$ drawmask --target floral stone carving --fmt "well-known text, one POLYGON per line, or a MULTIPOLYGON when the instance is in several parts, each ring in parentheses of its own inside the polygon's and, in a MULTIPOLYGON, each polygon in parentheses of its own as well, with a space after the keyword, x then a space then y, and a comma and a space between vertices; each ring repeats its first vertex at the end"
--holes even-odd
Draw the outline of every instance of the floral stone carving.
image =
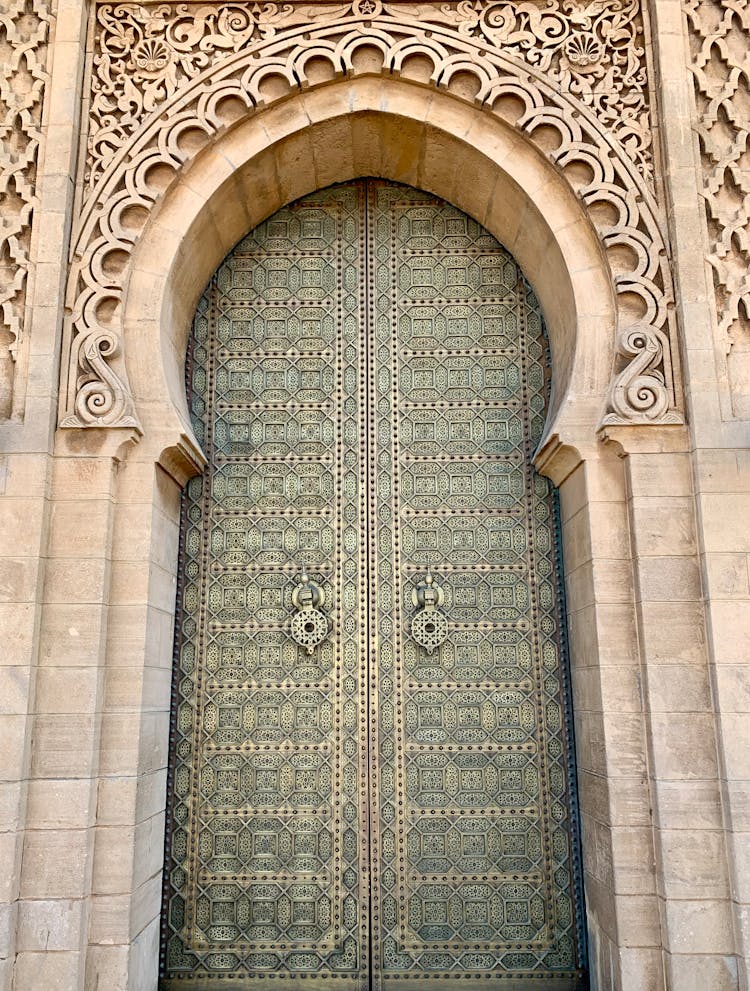
POLYGON ((723 0, 685 0, 685 10, 690 32, 693 77, 697 105, 703 188, 709 247, 708 257, 713 273, 718 329, 727 360, 733 414, 741 418, 750 418, 750 200, 750 167, 748 163, 748 140, 750 133, 748 77, 750 73, 750 12, 746 4, 723 0))
POLYGON ((224 126, 220 105, 230 97, 252 112, 283 96, 269 97, 268 80, 281 80, 286 93, 316 84, 307 71, 311 48, 319 60, 329 60, 333 76, 356 75, 358 48, 379 49, 383 74, 398 75, 408 57, 417 55, 431 65, 430 83, 499 115, 504 101, 523 104, 513 123, 533 141, 553 129, 560 135, 556 147, 542 150, 563 174, 584 170, 591 178, 576 190, 590 212, 610 261, 621 306, 619 363, 605 423, 680 422, 670 355, 674 340, 671 285, 660 213, 652 189, 648 95, 642 22, 638 0, 505 0, 493 3, 384 3, 379 0, 357 0, 353 3, 102 5, 98 7, 83 201, 70 280, 69 373, 63 388, 61 426, 132 426, 136 421, 121 359, 118 328, 102 322, 101 314, 117 314, 124 275, 103 277, 112 267, 106 261, 131 250, 141 231, 122 228, 117 219, 130 202, 145 219, 157 196, 142 179, 143 164, 161 160, 176 172, 191 158, 176 137, 183 128, 194 125, 209 137, 224 126))
POLYGON ((0 325, 14 359, 23 336, 30 267, 30 248, 33 211, 36 206, 36 171, 42 135, 41 121, 44 90, 48 77, 46 65, 48 32, 52 15, 47 0, 1 0, 0 5, 0 130, 2 153, 0 157, 0 212, 2 219, 0 230, 0 325))

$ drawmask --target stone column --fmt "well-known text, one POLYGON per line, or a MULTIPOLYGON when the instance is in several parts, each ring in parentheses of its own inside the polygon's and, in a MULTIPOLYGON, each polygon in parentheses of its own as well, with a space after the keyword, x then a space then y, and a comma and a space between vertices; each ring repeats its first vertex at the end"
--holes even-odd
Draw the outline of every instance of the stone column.
POLYGON ((663 986, 661 951, 662 936, 654 871, 654 837, 648 774, 646 702, 641 687, 641 667, 634 600, 633 566, 624 465, 610 445, 599 444, 583 450, 584 460, 551 447, 537 457, 537 467, 559 484, 570 641, 571 669, 592 988, 596 991, 652 991, 663 986))
POLYGON ((66 918, 24 899, 21 864, 33 865, 34 836, 24 833, 27 811, 33 818, 44 807, 52 814, 57 794, 53 787, 43 796, 41 788, 29 783, 33 729, 37 707, 37 679, 40 650, 39 636, 45 579, 45 564, 50 528, 52 476, 51 455, 56 413, 60 342, 74 184, 73 176, 80 130, 80 94, 85 48, 86 12, 83 0, 61 0, 51 26, 47 59, 48 71, 36 174, 36 198, 31 235, 31 269, 27 283, 26 336, 20 347, 15 371, 13 417, 0 423, 0 579, 0 833, 0 988, 45 985, 43 972, 26 971, 26 952, 38 948, 54 951, 63 946, 66 918))
MULTIPOLYGON (((698 127, 709 131, 718 124, 720 144, 726 142, 727 159, 734 159, 734 132, 741 147, 747 129, 746 112, 727 98, 722 114, 728 111, 735 121, 726 127, 703 98, 699 119, 689 65, 703 44, 684 15, 690 8, 710 40, 726 16, 732 16, 730 47, 715 45, 718 75, 707 69, 714 95, 725 97, 722 79, 731 79, 746 58, 749 32, 731 3, 722 2, 681 4, 679 0, 651 0, 662 117, 660 127, 666 166, 664 170, 677 286, 677 310, 680 318, 692 472, 696 506, 696 539, 705 609, 710 688, 717 721, 717 758, 721 797, 721 826, 726 836, 731 906, 724 943, 731 939, 735 957, 717 957, 715 970, 705 975, 702 987, 747 989, 750 952, 750 672, 750 586, 748 578, 750 543, 750 421, 744 418, 750 397, 741 380, 729 377, 727 349, 748 347, 748 340, 730 340, 719 328, 721 292, 715 295, 705 216, 718 206, 708 185, 704 194, 703 166, 710 171, 716 163, 701 155, 698 127)), ((747 226, 747 207, 740 195, 734 220, 747 226)), ((731 185, 736 181, 728 168, 723 179, 731 185)))

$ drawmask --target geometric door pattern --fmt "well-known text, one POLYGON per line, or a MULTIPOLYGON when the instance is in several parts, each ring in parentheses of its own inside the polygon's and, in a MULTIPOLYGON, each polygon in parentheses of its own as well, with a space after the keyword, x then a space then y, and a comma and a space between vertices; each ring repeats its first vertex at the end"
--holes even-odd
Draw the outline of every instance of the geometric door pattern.
POLYGON ((224 261, 197 306, 186 371, 193 424, 209 463, 204 475, 189 482, 183 499, 162 946, 162 988, 391 988, 395 991, 450 987, 575 989, 584 984, 584 960, 572 737, 564 647, 556 495, 530 463, 546 417, 548 346, 538 305, 513 258, 478 223, 441 200, 404 186, 368 179, 331 187, 286 207, 249 234, 224 261), (291 622, 303 573, 322 593, 328 633, 311 649, 295 642, 291 622), (418 643, 412 625, 427 574, 434 576, 448 635, 432 650, 418 643))

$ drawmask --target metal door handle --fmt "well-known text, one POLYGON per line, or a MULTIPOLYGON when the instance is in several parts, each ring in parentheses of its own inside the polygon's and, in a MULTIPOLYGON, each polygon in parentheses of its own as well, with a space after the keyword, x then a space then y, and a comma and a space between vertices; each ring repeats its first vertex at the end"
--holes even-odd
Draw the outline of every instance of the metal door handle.
POLYGON ((444 591, 435 584, 432 574, 428 571, 423 583, 415 587, 412 593, 412 600, 418 610, 412 619, 411 628, 412 637, 421 646, 425 648, 428 654, 432 654, 445 640, 448 634, 448 621, 446 615, 438 609, 444 602, 444 591))
POLYGON ((324 592, 310 580, 307 574, 303 573, 301 577, 301 583, 292 594, 292 601, 296 611, 291 620, 291 634, 296 643, 305 648, 308 655, 312 654, 314 650, 326 637, 329 631, 329 622, 319 607, 323 605, 325 601, 324 592))

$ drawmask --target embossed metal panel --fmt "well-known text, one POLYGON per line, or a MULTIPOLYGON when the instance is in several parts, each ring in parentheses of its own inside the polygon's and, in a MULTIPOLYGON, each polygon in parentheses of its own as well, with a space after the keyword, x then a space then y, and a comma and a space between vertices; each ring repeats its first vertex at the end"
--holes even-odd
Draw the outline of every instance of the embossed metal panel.
POLYGON ((201 300, 193 329, 188 375, 193 421, 210 463, 203 477, 188 484, 183 509, 162 958, 163 988, 429 988, 458 983, 559 989, 578 987, 582 972, 581 913, 560 606, 555 495, 530 464, 546 413, 546 344, 538 306, 511 256, 462 212, 415 190, 371 179, 323 190, 283 210, 250 234, 226 259, 201 300))

